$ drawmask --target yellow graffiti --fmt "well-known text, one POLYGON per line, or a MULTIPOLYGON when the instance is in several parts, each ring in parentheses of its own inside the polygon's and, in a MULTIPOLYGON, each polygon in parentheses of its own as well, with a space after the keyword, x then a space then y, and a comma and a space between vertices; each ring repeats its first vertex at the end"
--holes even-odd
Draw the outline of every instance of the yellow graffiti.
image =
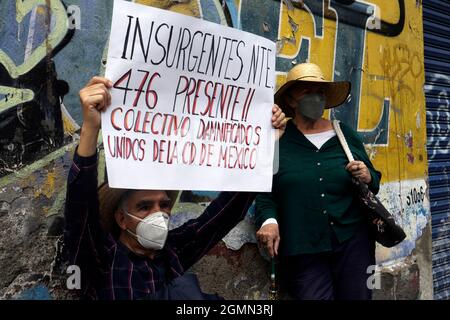
POLYGON ((423 69, 423 62, 419 56, 419 52, 410 50, 407 44, 398 43, 400 44, 395 44, 392 48, 388 45, 383 48, 383 53, 381 62, 383 66, 384 70, 391 74, 392 77, 399 80, 403 80, 409 73, 415 78, 419 77, 423 69))
POLYGON ((138 3, 158 8, 162 9, 166 9, 175 12, 195 17, 200 17, 200 6, 197 0, 192 0, 184 2, 180 2, 178 3, 171 0, 137 0, 134 2, 138 3))
MULTIPOLYGON (((359 129, 372 129, 381 117, 381 106, 385 98, 390 99, 389 141, 387 145, 374 148, 374 164, 383 174, 382 183, 422 178, 426 175, 427 167, 426 134, 426 122, 425 99, 423 91, 424 80, 423 31, 421 23, 417 24, 422 16, 422 6, 416 6, 415 2, 405 1, 406 20, 404 29, 397 37, 388 37, 372 32, 367 32, 362 78, 360 119, 359 120, 359 129)), ((397 23, 398 9, 396 2, 370 1, 376 3, 381 9, 381 17, 386 21, 397 23)))
POLYGON ((35 191, 34 195, 37 199, 40 195, 45 195, 48 199, 52 198, 53 194, 54 194, 55 190, 56 172, 52 171, 47 174, 45 182, 35 191))
POLYGON ((80 127, 72 117, 65 107, 63 103, 61 103, 61 111, 63 123, 63 129, 65 133, 71 136, 78 130, 80 129, 80 127))
MULTIPOLYGON (((413 2, 405 1, 406 22, 404 30, 397 37, 388 37, 382 34, 366 30, 362 71, 359 121, 358 130, 372 130, 380 120, 384 99, 390 100, 389 139, 386 146, 366 146, 375 165, 383 174, 383 183, 423 177, 427 170, 426 139, 426 126, 421 124, 426 124, 425 103, 423 92, 424 77, 423 60, 423 30, 420 21, 422 14, 422 8, 413 2), (406 141, 410 136, 413 142, 411 147, 406 141)), ((289 10, 284 4, 281 9, 279 32, 278 38, 280 39, 279 56, 292 59, 297 56, 303 38, 310 41, 309 61, 321 66, 326 78, 333 79, 335 50, 337 46, 346 44, 336 44, 337 20, 333 12, 327 9, 327 2, 325 2, 325 17, 323 21, 323 36, 317 37, 315 33, 313 17, 311 13, 296 6, 293 10, 289 10)), ((400 11, 396 1, 392 2, 373 0, 369 2, 376 7, 376 15, 386 22, 397 24, 400 11)), ((277 77, 277 86, 283 85, 286 76, 280 73, 277 77)), ((301 61, 293 61, 294 64, 301 61)))
POLYGON ((410 87, 408 79, 409 76, 416 78, 420 77, 423 71, 423 61, 420 57, 418 51, 412 51, 405 43, 399 43, 392 46, 387 45, 383 48, 383 52, 380 58, 380 62, 383 68, 384 74, 388 76, 388 78, 391 90, 390 91, 391 95, 394 100, 399 92, 404 89, 408 89, 413 96, 416 92, 410 87))

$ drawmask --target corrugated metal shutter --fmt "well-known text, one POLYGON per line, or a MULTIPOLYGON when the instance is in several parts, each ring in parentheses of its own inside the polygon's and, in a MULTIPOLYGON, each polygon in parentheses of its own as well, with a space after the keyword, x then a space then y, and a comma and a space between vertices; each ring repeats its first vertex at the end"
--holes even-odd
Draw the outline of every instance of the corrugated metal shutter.
POLYGON ((450 0, 425 0, 423 4, 423 17, 425 52, 425 70, 426 84, 425 89, 427 109, 427 147, 428 151, 430 198, 432 221, 433 269, 434 299, 450 299, 450 0))

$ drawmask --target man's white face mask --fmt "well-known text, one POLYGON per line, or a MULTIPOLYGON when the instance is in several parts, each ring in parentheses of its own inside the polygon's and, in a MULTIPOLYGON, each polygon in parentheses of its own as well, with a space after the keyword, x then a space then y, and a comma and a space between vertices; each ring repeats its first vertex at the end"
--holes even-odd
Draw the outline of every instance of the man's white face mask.
POLYGON ((146 249, 160 250, 164 247, 167 237, 169 229, 169 215, 166 213, 161 211, 150 214, 146 218, 142 219, 135 216, 124 210, 126 214, 140 221, 137 226, 135 234, 131 230, 127 229, 128 232, 136 237, 137 241, 146 249))

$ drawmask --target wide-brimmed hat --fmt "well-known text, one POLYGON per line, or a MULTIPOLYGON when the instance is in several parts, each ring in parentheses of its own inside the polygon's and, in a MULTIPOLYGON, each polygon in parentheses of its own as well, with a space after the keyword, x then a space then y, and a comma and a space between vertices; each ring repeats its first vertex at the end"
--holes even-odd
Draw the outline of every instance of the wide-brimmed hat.
POLYGON ((312 63, 302 63, 296 65, 288 72, 285 84, 278 89, 275 95, 275 102, 283 111, 288 117, 294 117, 295 115, 294 110, 284 102, 283 96, 287 91, 290 88, 294 85, 301 87, 302 85, 307 86, 315 85, 323 87, 325 92, 326 100, 325 108, 327 109, 339 106, 346 101, 350 93, 351 87, 351 83, 347 81, 332 82, 325 79, 319 66, 312 63))
MULTIPOLYGON (((104 182, 98 189, 99 203, 99 211, 100 219, 102 226, 106 231, 110 232, 114 232, 114 226, 116 225, 114 215, 117 208, 122 197, 129 189, 110 188, 108 183, 104 182)), ((177 199, 179 192, 178 190, 164 190, 167 194, 171 201, 170 204, 170 208, 172 209, 177 199)))

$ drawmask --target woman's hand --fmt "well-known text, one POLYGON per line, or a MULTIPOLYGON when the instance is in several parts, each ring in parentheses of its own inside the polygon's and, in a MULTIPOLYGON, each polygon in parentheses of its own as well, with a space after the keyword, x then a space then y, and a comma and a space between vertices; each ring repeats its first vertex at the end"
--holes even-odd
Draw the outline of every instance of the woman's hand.
POLYGON ((272 109, 272 126, 276 129, 278 129, 276 135, 276 139, 278 140, 284 133, 286 127, 287 121, 285 114, 278 105, 274 104, 274 105, 272 109))
POLYGON ((256 234, 258 240, 262 247, 266 249, 271 258, 278 254, 278 249, 280 241, 279 231, 278 224, 274 223, 268 223, 259 229, 256 234))
POLYGON ((353 177, 357 178, 363 182, 367 184, 369 184, 372 180, 370 172, 364 162, 360 161, 352 161, 347 165, 345 169, 351 173, 353 177))
POLYGON ((284 113, 283 113, 281 109, 278 105, 274 104, 272 110, 272 126, 276 129, 284 130, 286 126, 287 120, 284 113))

